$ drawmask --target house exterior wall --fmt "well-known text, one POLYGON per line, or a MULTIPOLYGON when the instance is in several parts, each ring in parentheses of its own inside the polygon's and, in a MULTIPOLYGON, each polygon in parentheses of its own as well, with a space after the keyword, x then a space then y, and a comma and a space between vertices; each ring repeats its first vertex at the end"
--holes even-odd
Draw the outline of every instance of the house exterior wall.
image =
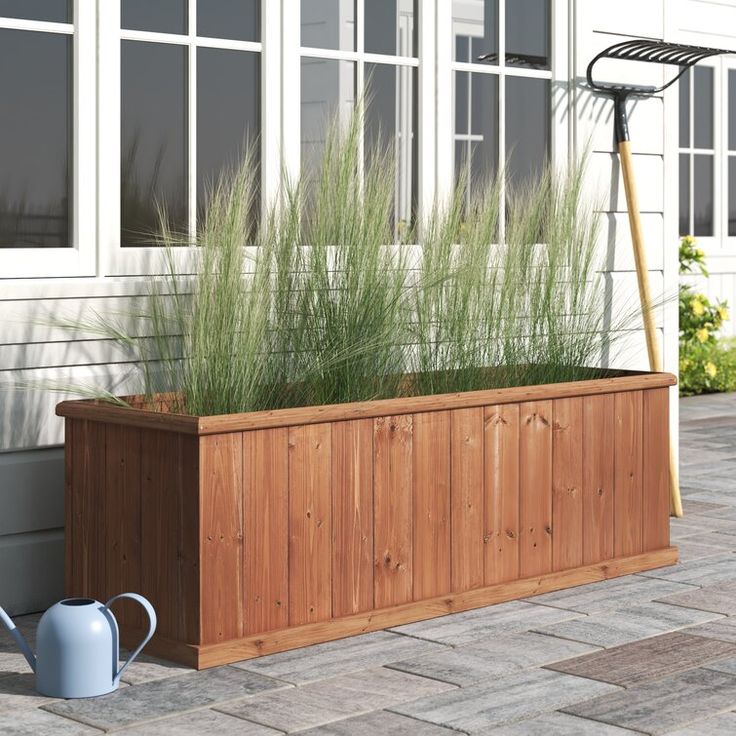
MULTIPOLYGON (((53 413, 61 394, 11 388, 18 381, 54 381, 60 383, 105 383, 119 394, 129 390, 129 362, 119 348, 91 333, 70 334, 43 323, 47 315, 78 317, 90 309, 124 319, 135 307, 136 297, 146 292, 146 279, 132 274, 142 272, 138 261, 126 268, 105 253, 109 225, 102 186, 96 213, 98 252, 89 276, 78 277, 5 279, 0 272, 0 382, 9 388, 0 393, 0 585, 8 611, 17 613, 41 609, 62 595, 63 521, 63 424, 53 413)), ((611 101, 593 96, 581 86, 588 60, 603 47, 632 36, 668 38, 674 33, 669 0, 622 0, 614 5, 580 0, 553 0, 552 146, 557 162, 564 161, 569 152, 590 149, 589 184, 600 195, 602 216, 601 250, 605 260, 605 285, 615 296, 615 311, 634 309, 639 302, 622 184, 614 145, 611 101)), ((676 98, 667 94, 631 104, 631 132, 653 294, 673 295, 677 288, 677 209, 676 98)), ((453 53, 447 22, 450 0, 424 1, 421 9, 432 9, 420 22, 419 104, 434 108, 435 115, 421 118, 419 157, 429 162, 419 183, 419 202, 426 202, 447 187, 447 171, 451 171, 452 111, 431 96, 438 86, 452 84, 449 63, 434 70, 437 56, 453 53)), ((643 332, 636 324, 619 347, 601 356, 602 366, 647 368, 643 332)), ((657 315, 666 371, 677 371, 677 309, 674 299, 657 315)), ((286 66, 299 40, 277 28, 264 31, 264 78, 277 83, 281 73, 269 60, 268 36, 281 45, 278 62, 286 66)), ((278 126, 286 125, 290 115, 299 115, 299 101, 283 99, 278 126)), ((278 170, 278 147, 267 142, 263 157, 277 157, 267 168, 278 170)), ((643 81, 641 70, 625 69, 620 81, 643 81)), ((107 145, 100 131, 98 145, 101 152, 100 171, 104 170, 107 145)), ((672 391, 672 426, 677 427, 676 392, 672 391)), ((273 111, 267 102, 262 115, 272 122, 273 111)), ((101 103, 108 91, 99 87, 96 93, 101 103)), ((268 23, 281 23, 272 13, 268 23)), ((285 139, 282 154, 292 145, 285 139)), ((660 73, 652 68, 644 76, 660 73)))

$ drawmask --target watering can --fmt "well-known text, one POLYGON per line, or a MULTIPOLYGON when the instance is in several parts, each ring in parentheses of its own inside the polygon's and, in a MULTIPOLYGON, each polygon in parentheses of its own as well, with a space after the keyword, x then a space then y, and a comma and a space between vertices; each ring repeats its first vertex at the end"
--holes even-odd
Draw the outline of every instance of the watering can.
POLYGON ((117 690, 122 674, 152 637, 156 627, 156 614, 151 604, 143 596, 133 593, 121 593, 103 604, 91 598, 69 598, 56 603, 43 614, 37 629, 37 652, 35 656, 25 639, 1 606, 0 619, 8 629, 36 676, 36 688, 40 694, 60 698, 86 698, 102 695, 117 690), (146 611, 149 622, 148 632, 144 639, 130 655, 122 667, 118 669, 119 657, 118 625, 109 605, 121 598, 129 598, 138 602, 146 611))

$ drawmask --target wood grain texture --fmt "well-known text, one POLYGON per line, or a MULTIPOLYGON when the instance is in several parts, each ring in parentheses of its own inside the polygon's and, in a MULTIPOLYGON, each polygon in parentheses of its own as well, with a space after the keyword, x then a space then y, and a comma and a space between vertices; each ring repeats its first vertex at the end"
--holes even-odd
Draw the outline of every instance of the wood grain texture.
POLYGON ((519 408, 519 441, 520 549, 520 577, 544 574, 552 571, 552 424, 553 406, 551 401, 522 403, 519 408))
POLYGON ((643 498, 642 521, 642 550, 647 551, 669 545, 669 521, 668 517, 669 505, 669 391, 665 388, 643 391, 643 425, 642 429, 643 451, 643 498))
POLYGON ((412 415, 380 417, 374 420, 374 607, 380 608, 405 603, 412 600, 412 526, 412 454, 413 424, 412 415))
POLYGON ((552 474, 552 543, 553 571, 573 568, 583 564, 583 399, 580 397, 566 398, 553 401, 553 426, 552 439, 553 451, 552 474))
POLYGON ((615 476, 614 525, 614 555, 621 556, 640 553, 642 549, 642 523, 643 501, 642 476, 642 412, 643 400, 641 390, 615 395, 615 425, 614 430, 615 476))
POLYGON ((583 564, 591 564, 614 556, 614 401, 614 394, 604 394, 597 396, 583 397, 583 564))
POLYGON ((356 420, 332 424, 332 615, 337 617, 372 609, 373 604, 373 422, 369 420, 356 420))
POLYGON ((243 444, 240 432, 202 437, 199 446, 200 531, 201 629, 201 643, 212 643, 242 636, 244 631, 243 622, 243 444))
POLYGON ((289 433, 289 624, 297 625, 330 619, 331 614, 331 585, 332 563, 331 536, 331 424, 319 424, 290 427, 289 433))
POLYGON ((289 622, 289 475, 288 430, 283 428, 243 432, 243 466, 244 558, 243 562, 244 576, 244 628, 246 635, 287 627, 289 622))
POLYGON ((485 524, 484 547, 484 579, 486 586, 519 578, 519 545, 520 531, 519 508, 519 404, 487 406, 484 410, 484 512, 485 524))
MULTIPOLYGON (((105 482, 106 514, 105 525, 107 540, 104 550, 106 557, 106 599, 121 592, 138 591, 141 586, 141 430, 123 425, 107 425, 106 430, 105 463, 106 478, 105 482)), ((115 603, 115 615, 120 625, 143 626, 142 608, 133 601, 123 599, 115 603)))
POLYGON ((451 589, 456 592, 484 586, 485 533, 484 502, 484 429, 482 408, 457 409, 451 412, 451 554, 451 589))
POLYGON ((420 600, 449 592, 451 584, 450 500, 450 413, 445 411, 416 414, 413 418, 413 472, 412 476, 413 492, 413 600, 420 600))
POLYGON ((75 475, 75 462, 78 451, 74 435, 75 427, 80 420, 66 418, 65 422, 64 479, 65 549, 65 596, 72 597, 79 595, 76 588, 80 583, 80 576, 76 566, 79 562, 74 551, 78 543, 79 535, 75 518, 75 499, 78 492, 78 486, 75 475))

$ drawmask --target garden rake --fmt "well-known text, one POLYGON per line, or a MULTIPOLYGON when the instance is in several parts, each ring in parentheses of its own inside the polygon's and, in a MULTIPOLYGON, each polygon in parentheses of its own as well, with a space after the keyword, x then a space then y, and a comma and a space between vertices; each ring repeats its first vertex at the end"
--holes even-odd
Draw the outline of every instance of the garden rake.
MULTIPOLYGON (((629 97, 647 97, 661 92, 675 83, 688 69, 706 58, 732 52, 727 50, 670 43, 654 40, 635 39, 618 43, 607 48, 595 56, 588 65, 586 75, 590 88, 614 98, 615 136, 622 172, 637 274, 638 287, 650 369, 654 371, 662 371, 662 356, 656 333, 638 200, 633 169, 626 105, 629 97), (677 73, 662 86, 641 86, 595 81, 593 77, 593 68, 596 63, 604 59, 663 64, 679 67, 677 73)), ((683 515, 679 489, 678 473, 674 450, 670 442, 670 510, 675 517, 683 515)))

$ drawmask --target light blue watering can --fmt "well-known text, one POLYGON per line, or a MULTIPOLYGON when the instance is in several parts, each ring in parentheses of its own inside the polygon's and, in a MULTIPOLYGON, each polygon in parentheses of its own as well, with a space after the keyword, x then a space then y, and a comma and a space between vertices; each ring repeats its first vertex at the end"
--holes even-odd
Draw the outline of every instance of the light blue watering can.
POLYGON ((33 654, 27 642, 5 611, 0 606, 0 619, 8 629, 36 675, 36 689, 43 695, 60 698, 87 698, 101 695, 117 690, 122 674, 152 637, 156 627, 156 614, 150 602, 140 595, 133 593, 121 593, 104 604, 90 598, 69 598, 56 603, 43 614, 37 629, 37 655, 33 654), (130 598, 138 602, 146 611, 149 621, 148 633, 140 644, 130 655, 122 667, 118 670, 119 656, 118 626, 109 606, 119 598, 130 598))

